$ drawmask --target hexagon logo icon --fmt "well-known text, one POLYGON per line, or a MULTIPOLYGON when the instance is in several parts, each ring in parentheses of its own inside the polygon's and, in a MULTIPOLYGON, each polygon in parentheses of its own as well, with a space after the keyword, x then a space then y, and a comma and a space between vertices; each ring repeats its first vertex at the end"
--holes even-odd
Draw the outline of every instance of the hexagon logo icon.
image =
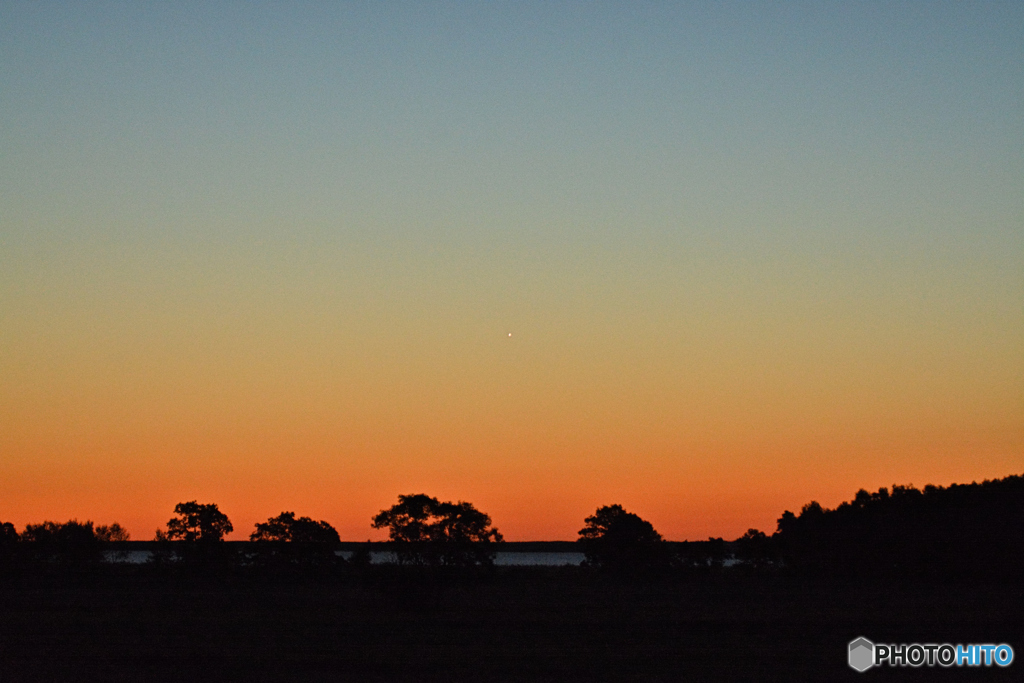
POLYGON ((859 672, 863 672, 872 667, 874 663, 874 644, 862 636, 849 643, 848 650, 848 660, 849 666, 859 672))

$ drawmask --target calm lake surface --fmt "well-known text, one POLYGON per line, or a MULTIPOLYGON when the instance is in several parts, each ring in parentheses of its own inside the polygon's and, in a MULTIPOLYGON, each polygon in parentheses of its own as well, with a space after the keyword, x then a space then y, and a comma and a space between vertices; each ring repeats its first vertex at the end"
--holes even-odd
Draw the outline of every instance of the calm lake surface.
MULTIPOLYGON (((557 552, 500 551, 495 554, 495 564, 499 566, 564 566, 568 565, 577 566, 583 562, 585 555, 579 552, 557 552)), ((150 560, 153 552, 146 550, 128 550, 124 551, 105 551, 106 562, 114 563, 141 564, 150 560)), ((371 564, 392 564, 397 562, 396 554, 391 551, 370 551, 371 564)), ((347 560, 352 556, 353 551, 336 551, 336 554, 347 560)))

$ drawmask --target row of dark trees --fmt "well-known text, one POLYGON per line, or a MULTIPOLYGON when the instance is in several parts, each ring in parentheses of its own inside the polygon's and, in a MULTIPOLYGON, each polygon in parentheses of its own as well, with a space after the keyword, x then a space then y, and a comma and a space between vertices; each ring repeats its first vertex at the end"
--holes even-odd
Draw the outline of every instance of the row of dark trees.
MULTIPOLYGON (((1024 577, 1024 476, 964 485, 882 488, 873 494, 861 489, 852 500, 829 510, 814 501, 804 506, 799 515, 786 510, 772 536, 753 528, 731 544, 719 538, 697 543, 667 543, 649 522, 615 504, 599 508, 579 532, 578 547, 586 556, 585 566, 614 575, 639 576, 720 570, 731 565, 738 571, 760 573, 782 571, 799 575, 941 578, 1024 577)), ((221 542, 234 527, 216 505, 192 501, 176 505, 174 517, 157 534, 152 553, 154 564, 241 563, 264 569, 330 569, 339 565, 364 566, 370 563, 369 546, 364 546, 346 562, 335 552, 341 538, 329 523, 285 512, 256 525, 246 551, 230 550, 221 542)), ((397 504, 372 517, 372 527, 389 531, 390 548, 399 564, 424 567, 490 567, 503 536, 492 525, 490 517, 467 502, 443 502, 424 494, 400 495, 397 504)), ((64 567, 96 564, 114 541, 128 541, 128 533, 117 524, 95 526, 90 522, 29 524, 20 535, 10 523, 0 524, 0 570, 25 563, 64 567)))
POLYGON ((778 521, 778 531, 772 538, 772 550, 791 571, 808 574, 959 578, 984 576, 1011 578, 1024 576, 1024 476, 1012 476, 1001 479, 946 487, 926 486, 922 491, 910 486, 896 486, 871 493, 861 489, 850 502, 845 502, 834 509, 825 509, 816 502, 805 505, 799 515, 786 511, 778 521))
POLYGON ((94 526, 91 521, 83 522, 73 520, 65 523, 45 522, 38 524, 29 524, 20 535, 11 523, 0 523, 0 573, 16 564, 49 565, 72 567, 100 562, 105 545, 115 541, 128 541, 129 534, 118 524, 94 526))
POLYGON ((941 580, 984 579, 1020 581, 1024 576, 1024 476, 1015 475, 1000 479, 945 487, 928 485, 921 489, 909 486, 884 487, 873 493, 860 489, 853 499, 830 510, 813 501, 803 507, 799 515, 785 510, 772 536, 754 528, 730 544, 719 538, 696 544, 676 544, 670 552, 650 524, 616 506, 601 508, 580 533, 580 542, 587 550, 588 563, 619 573, 676 569, 703 570, 731 565, 739 572, 780 572, 800 576, 941 580))

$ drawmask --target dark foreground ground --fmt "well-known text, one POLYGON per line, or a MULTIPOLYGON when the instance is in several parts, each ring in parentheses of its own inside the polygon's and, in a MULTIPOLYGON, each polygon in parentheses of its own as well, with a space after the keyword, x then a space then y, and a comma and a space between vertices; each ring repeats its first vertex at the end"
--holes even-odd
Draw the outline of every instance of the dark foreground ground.
POLYGON ((987 585, 873 586, 759 578, 718 578, 630 585, 607 582, 576 573, 525 569, 462 582, 394 578, 337 584, 231 585, 143 582, 101 586, 0 588, 0 681, 419 681, 950 680, 1022 680, 1023 658, 1006 668, 876 669, 860 674, 846 667, 846 643, 862 635, 876 642, 1009 643, 1024 658, 1024 587, 987 585))

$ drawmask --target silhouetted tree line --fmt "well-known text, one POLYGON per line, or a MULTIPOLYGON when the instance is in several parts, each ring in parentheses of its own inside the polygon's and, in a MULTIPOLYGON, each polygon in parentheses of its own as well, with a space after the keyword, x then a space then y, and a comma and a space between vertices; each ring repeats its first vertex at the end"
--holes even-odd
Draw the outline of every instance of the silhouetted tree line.
POLYGON ((0 523, 0 577, 9 576, 26 570, 46 574, 77 574, 97 566, 103 561, 105 548, 112 542, 128 540, 129 534, 118 524, 94 526, 92 521, 71 520, 64 523, 48 521, 38 524, 28 524, 20 535, 11 523, 0 523))
MULTIPOLYGON (((964 485, 880 488, 877 492, 858 491, 853 500, 829 510, 814 501, 804 506, 799 515, 785 511, 773 536, 753 528, 732 543, 716 537, 700 542, 667 543, 649 522, 617 505, 604 506, 585 519, 576 544, 586 558, 580 571, 632 579, 721 573, 782 573, 804 576, 935 578, 1020 578, 1024 569, 1024 476, 964 485)), ((224 543, 234 526, 216 504, 191 501, 178 504, 165 529, 157 530, 144 571, 199 575, 249 575, 277 577, 339 576, 364 573, 371 563, 369 542, 346 558, 338 552, 340 537, 331 524, 287 511, 256 525, 248 543, 224 543)), ((503 539, 488 515, 466 502, 443 502, 424 494, 399 495, 398 503, 372 517, 372 527, 389 531, 388 549, 399 566, 430 572, 490 569, 503 539)), ((30 575, 83 575, 107 567, 111 552, 127 553, 129 535, 119 524, 101 525, 73 520, 63 523, 28 524, 20 535, 11 523, 0 523, 0 578, 30 575)))
POLYGON ((910 486, 894 486, 891 491, 881 487, 875 494, 860 489, 854 499, 828 511, 814 501, 804 506, 799 516, 787 510, 778 521, 778 532, 771 538, 776 554, 789 571, 804 574, 922 578, 1020 578, 1024 569, 1024 477, 1012 476, 1002 479, 947 487, 925 486, 922 491, 910 486))
POLYGON ((705 574, 727 570, 738 573, 780 573, 799 576, 919 579, 979 579, 1018 580, 1024 577, 1024 477, 1015 475, 1001 479, 946 487, 927 485, 922 491, 910 486, 881 487, 875 494, 860 489, 852 500, 829 510, 814 501, 804 506, 800 514, 784 511, 773 536, 753 528, 731 543, 720 538, 666 545, 650 524, 616 505, 599 509, 580 533, 580 545, 587 551, 587 564, 606 572, 623 575, 680 572, 687 574, 705 574))

